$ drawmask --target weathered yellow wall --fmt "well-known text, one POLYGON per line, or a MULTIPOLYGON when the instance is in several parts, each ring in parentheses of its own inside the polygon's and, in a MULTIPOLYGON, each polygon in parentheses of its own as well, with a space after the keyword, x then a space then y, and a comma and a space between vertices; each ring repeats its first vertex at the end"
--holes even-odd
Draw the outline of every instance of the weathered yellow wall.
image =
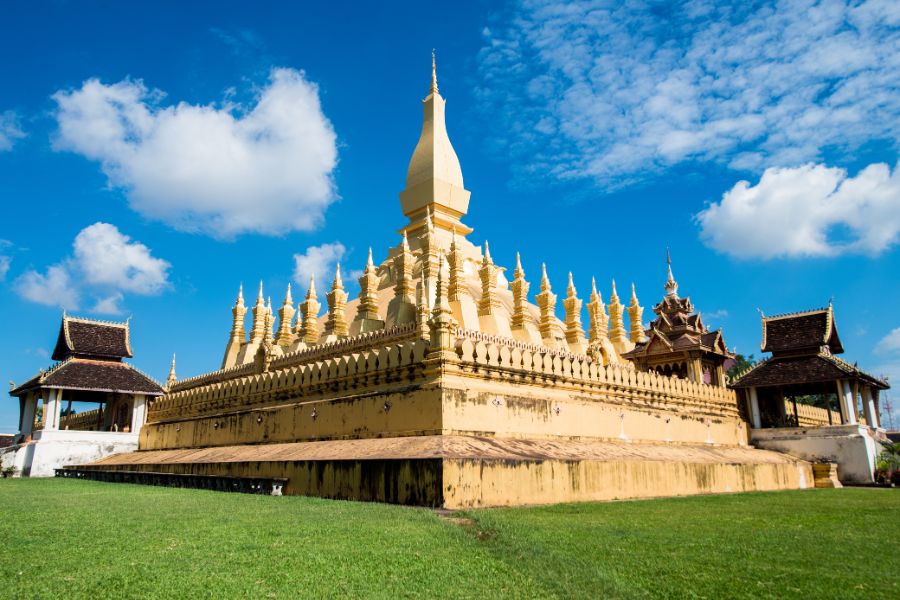
POLYGON ((301 398, 286 399, 281 405, 238 411, 231 411, 207 417, 198 416, 170 422, 148 423, 141 431, 140 448, 144 450, 319 440, 420 435, 433 435, 441 432, 441 403, 439 390, 433 388, 315 401, 305 401, 301 398))
POLYGON ((497 461, 470 459, 452 460, 444 462, 444 506, 448 508, 462 508, 641 498, 732 492, 792 489, 813 487, 812 469, 809 463, 741 464, 697 464, 661 461, 497 461))
POLYGON ((811 464, 799 462, 731 464, 723 463, 691 463, 664 461, 531 460, 435 458, 430 459, 191 463, 104 465, 104 469, 237 476, 288 478, 284 494, 445 507, 453 509, 655 497, 698 494, 793 489, 814 487, 811 464))
POLYGON ((486 381, 473 378, 445 378, 443 426, 445 434, 495 435, 499 437, 520 437, 541 438, 554 437, 577 438, 620 439, 635 441, 655 441, 735 445, 747 444, 747 425, 735 415, 724 415, 718 410, 703 411, 701 406, 691 411, 665 406, 662 402, 645 401, 628 395, 627 390, 617 390, 601 396, 582 390, 555 385, 523 384, 497 380, 486 381))

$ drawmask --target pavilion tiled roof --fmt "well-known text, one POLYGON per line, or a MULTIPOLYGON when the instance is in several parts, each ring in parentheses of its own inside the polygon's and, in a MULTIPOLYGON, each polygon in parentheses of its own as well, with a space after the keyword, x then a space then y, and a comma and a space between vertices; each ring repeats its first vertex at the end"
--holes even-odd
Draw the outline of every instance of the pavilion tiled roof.
POLYGON ((829 346, 831 354, 843 353, 843 349, 835 327, 832 306, 821 309, 762 318, 763 336, 761 347, 762 352, 791 352, 807 350, 815 354, 824 346, 829 346))
POLYGON ((773 357, 759 363, 731 383, 730 387, 739 388, 760 387, 831 382, 840 379, 858 379, 879 389, 885 389, 889 387, 886 382, 858 368, 858 367, 829 354, 822 353, 815 355, 784 357, 773 357))
POLYGON ((164 391, 161 385, 126 362, 95 360, 73 357, 56 365, 48 371, 41 373, 10 392, 14 397, 36 388, 52 388, 119 393, 135 393, 151 395, 162 395, 164 391))
POLYGON ((56 345, 52 355, 53 360, 63 360, 71 356, 76 356, 115 359, 129 358, 133 356, 130 345, 128 322, 117 323, 72 317, 64 314, 56 345))

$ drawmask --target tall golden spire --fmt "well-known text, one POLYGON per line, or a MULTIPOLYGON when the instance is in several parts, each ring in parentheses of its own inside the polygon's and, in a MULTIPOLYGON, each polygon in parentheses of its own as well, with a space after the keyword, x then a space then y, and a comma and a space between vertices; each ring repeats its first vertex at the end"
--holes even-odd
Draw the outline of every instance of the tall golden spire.
POLYGON ((428 95, 423 101, 423 124, 419 139, 409 163, 405 188, 400 194, 401 206, 405 215, 410 219, 409 229, 416 229, 426 224, 428 208, 432 209, 435 226, 448 231, 454 224, 461 235, 466 235, 472 231, 458 220, 467 213, 470 194, 464 187, 463 177, 459 160, 448 136, 445 119, 445 101, 438 90, 435 59, 432 53, 432 76, 428 95))

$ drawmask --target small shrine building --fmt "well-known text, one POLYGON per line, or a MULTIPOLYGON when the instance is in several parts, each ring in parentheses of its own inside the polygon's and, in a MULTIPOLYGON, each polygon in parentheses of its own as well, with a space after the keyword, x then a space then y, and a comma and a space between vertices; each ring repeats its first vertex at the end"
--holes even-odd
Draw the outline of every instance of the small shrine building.
POLYGON ((667 252, 668 277, 664 287, 667 294, 652 310, 657 316, 632 350, 623 354, 623 358, 632 361, 641 371, 653 371, 664 375, 677 377, 694 382, 725 387, 725 363, 735 356, 727 349, 721 330, 710 331, 703 322, 700 314, 696 313, 689 297, 679 297, 678 284, 672 272, 671 259, 667 252))
POLYGON ((786 452, 812 461, 838 464, 838 477, 845 483, 869 484, 874 482, 874 464, 879 452, 879 444, 886 440, 879 418, 879 393, 889 387, 887 382, 837 357, 844 351, 835 320, 833 305, 824 308, 762 318, 762 341, 759 349, 772 355, 739 375, 729 385, 739 393, 742 409, 751 426, 750 441, 761 447, 786 452))
POLYGON ((133 358, 129 322, 118 323, 75 317, 64 314, 55 347, 51 356, 56 363, 23 383, 11 387, 9 394, 20 401, 19 433, 15 441, 18 449, 17 468, 25 475, 53 475, 53 468, 90 458, 100 458, 108 453, 104 448, 122 452, 136 449, 139 432, 145 421, 149 401, 165 393, 162 386, 123 359, 133 358), (75 414, 72 410, 74 402, 97 404, 97 408, 75 414))

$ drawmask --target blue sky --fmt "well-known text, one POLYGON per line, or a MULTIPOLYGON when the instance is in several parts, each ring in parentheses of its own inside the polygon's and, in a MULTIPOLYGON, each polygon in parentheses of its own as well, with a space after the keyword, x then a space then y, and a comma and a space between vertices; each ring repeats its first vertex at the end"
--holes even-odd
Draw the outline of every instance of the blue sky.
MULTIPOLYGON (((494 261, 511 268, 517 250, 533 283, 545 261, 555 288, 562 291, 570 269, 583 296, 595 275, 606 297, 612 280, 635 284, 646 315, 663 293, 665 247, 670 247, 681 289, 739 352, 759 354, 759 308, 770 314, 823 306, 833 297, 847 359, 900 379, 900 252, 900 174, 897 170, 900 122, 900 10, 895 2, 718 3, 590 2, 354 3, 304 6, 293 3, 2 3, 0 11, 0 192, 4 214, 0 241, 0 311, 5 341, 0 358, 8 379, 20 382, 48 365, 63 305, 76 314, 131 321, 136 366, 164 381, 173 351, 182 377, 218 368, 230 325, 230 309, 240 281, 253 290, 260 278, 277 306, 288 284, 312 269, 329 274, 338 258, 347 272, 363 267, 369 245, 381 260, 404 222, 398 198, 421 124, 421 100, 427 92, 431 48, 437 49, 439 83, 447 104, 448 128, 472 197, 466 223, 474 228, 473 241, 489 240, 494 261)), ((15 430, 18 402, 0 403, 0 431, 15 430)))

